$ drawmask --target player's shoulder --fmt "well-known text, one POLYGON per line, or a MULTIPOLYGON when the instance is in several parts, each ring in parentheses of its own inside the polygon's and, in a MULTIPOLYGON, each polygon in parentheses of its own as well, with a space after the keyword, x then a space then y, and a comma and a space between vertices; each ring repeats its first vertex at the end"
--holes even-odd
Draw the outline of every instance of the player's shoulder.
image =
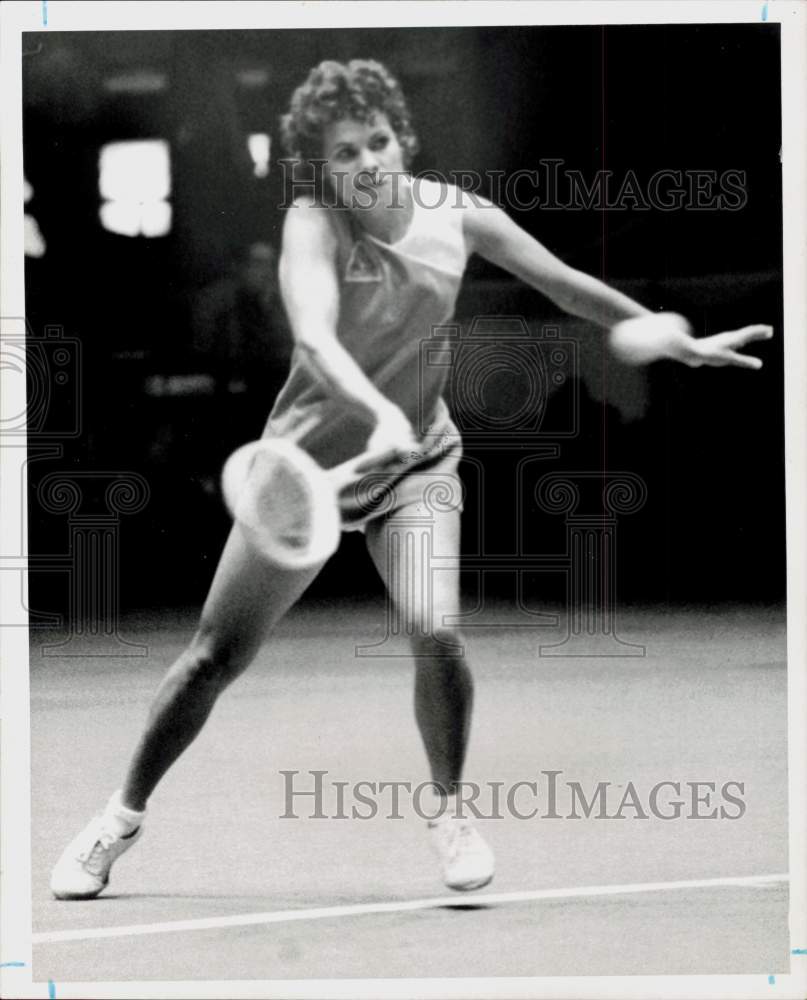
POLYGON ((496 206, 471 185, 453 183, 445 178, 417 177, 413 183, 416 202, 421 206, 431 210, 427 217, 434 219, 431 227, 457 235, 451 238, 461 239, 466 257, 476 250, 480 235, 489 229, 492 215, 497 215, 496 206))
POLYGON ((419 206, 429 209, 440 210, 451 217, 457 224, 461 223, 465 227, 472 226, 475 217, 481 212, 487 213, 494 207, 493 203, 471 187, 454 183, 444 178, 425 176, 413 178, 413 192, 419 206))
POLYGON ((333 210, 308 192, 296 193, 293 199, 286 206, 285 219, 286 225, 303 226, 324 226, 329 224, 328 217, 333 210))
POLYGON ((413 195, 420 206, 427 208, 443 208, 463 210, 467 205, 466 193, 462 188, 443 177, 425 174, 413 177, 412 182, 413 195))
POLYGON ((292 245, 317 245, 322 249, 336 247, 336 234, 333 216, 334 210, 323 204, 307 193, 296 195, 287 208, 283 224, 283 242, 285 249, 292 245))

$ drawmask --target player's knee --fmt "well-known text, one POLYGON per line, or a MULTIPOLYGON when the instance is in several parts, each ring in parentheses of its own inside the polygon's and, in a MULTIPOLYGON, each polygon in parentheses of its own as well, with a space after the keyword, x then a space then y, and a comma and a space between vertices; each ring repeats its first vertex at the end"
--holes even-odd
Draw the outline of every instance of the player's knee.
POLYGON ((442 627, 414 637, 412 641, 413 651, 416 656, 428 658, 438 661, 450 661, 463 658, 465 651, 464 641, 461 633, 457 629, 442 627))
POLYGON ((187 651, 185 671, 187 683, 221 690, 234 680, 248 666, 249 658, 240 643, 228 640, 212 632, 202 629, 198 632, 187 651))

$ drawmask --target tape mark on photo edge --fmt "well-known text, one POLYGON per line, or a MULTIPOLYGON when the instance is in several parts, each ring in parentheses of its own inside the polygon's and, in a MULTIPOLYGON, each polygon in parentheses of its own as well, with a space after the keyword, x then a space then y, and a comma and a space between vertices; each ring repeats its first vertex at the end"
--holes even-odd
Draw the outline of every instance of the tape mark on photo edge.
POLYGON ((807 955, 807 948, 796 948, 792 950, 791 954, 801 956, 807 955))
POLYGON ((56 988, 55 984, 53 980, 48 980, 48 995, 51 1000, 55 1000, 56 996, 56 988))
POLYGON ((773 975, 769 975, 768 978, 768 982, 771 986, 775 984, 775 976, 773 975))
POLYGON ((25 967, 26 963, 21 961, 9 961, 0 963, 0 968, 17 967, 25 967))

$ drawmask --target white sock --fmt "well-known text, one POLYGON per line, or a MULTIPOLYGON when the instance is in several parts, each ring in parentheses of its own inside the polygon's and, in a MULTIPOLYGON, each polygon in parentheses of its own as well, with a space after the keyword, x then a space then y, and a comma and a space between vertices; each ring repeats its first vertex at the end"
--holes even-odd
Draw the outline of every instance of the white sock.
POLYGON ((449 821, 456 816, 457 808, 457 792, 441 796, 435 791, 431 797, 431 802, 428 807, 428 815, 435 818, 430 818, 428 822, 431 827, 449 821))
POLYGON ((145 810, 139 812, 125 807, 121 802, 121 791, 117 790, 111 797, 105 809, 105 818, 117 836, 124 837, 134 832, 144 821, 146 814, 145 810))

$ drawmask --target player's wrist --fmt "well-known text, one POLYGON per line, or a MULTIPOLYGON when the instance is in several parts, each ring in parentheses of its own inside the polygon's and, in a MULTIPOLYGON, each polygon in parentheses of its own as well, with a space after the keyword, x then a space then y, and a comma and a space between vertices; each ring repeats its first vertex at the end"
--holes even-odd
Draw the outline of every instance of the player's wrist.
POLYGON ((371 406, 371 413, 376 425, 392 422, 408 422, 403 412, 399 406, 382 397, 379 401, 374 402, 371 406))
POLYGON ((688 320, 682 315, 672 312, 661 312, 653 315, 658 322, 657 328, 657 347, 660 359, 665 358, 689 365, 694 367, 701 362, 697 347, 697 341, 692 336, 692 327, 688 320))
POLYGON ((700 343, 696 338, 687 335, 686 342, 681 345, 681 361, 690 367, 695 368, 704 365, 704 360, 700 343))
POLYGON ((412 425, 402 409, 388 400, 378 408, 375 427, 370 436, 368 450, 376 452, 389 450, 399 457, 408 456, 416 442, 412 425))
POLYGON ((698 340, 692 334, 692 327, 689 321, 682 315, 671 312, 659 314, 667 320, 669 325, 668 342, 668 350, 670 358, 691 367, 699 367, 703 362, 698 340))

